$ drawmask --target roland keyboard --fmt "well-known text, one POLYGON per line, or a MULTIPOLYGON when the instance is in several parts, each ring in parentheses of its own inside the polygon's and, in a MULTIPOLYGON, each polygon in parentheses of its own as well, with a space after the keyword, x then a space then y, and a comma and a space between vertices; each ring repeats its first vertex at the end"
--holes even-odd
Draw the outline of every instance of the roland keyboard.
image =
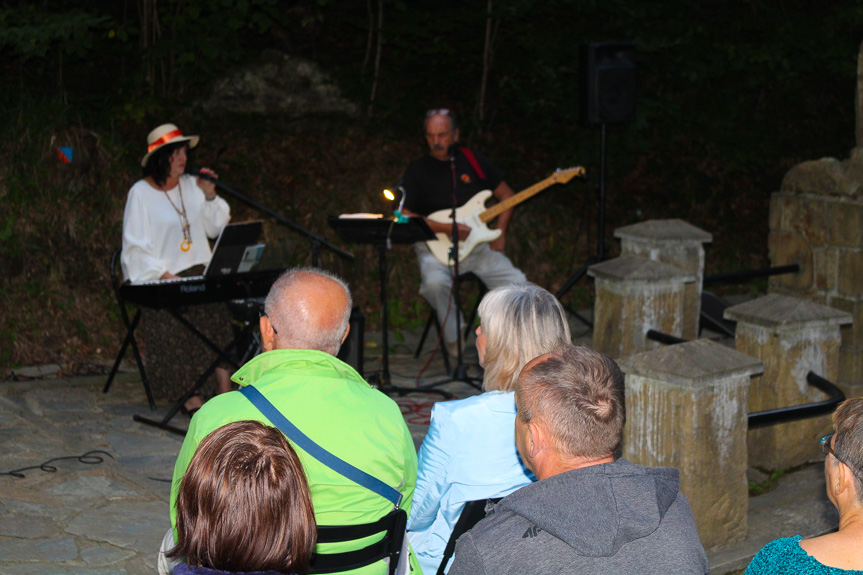
POLYGON ((284 270, 279 269, 239 273, 222 276, 197 277, 155 281, 138 284, 123 284, 120 289, 123 297, 126 301, 146 308, 162 309, 221 302, 225 301, 266 296, 271 286, 284 270))

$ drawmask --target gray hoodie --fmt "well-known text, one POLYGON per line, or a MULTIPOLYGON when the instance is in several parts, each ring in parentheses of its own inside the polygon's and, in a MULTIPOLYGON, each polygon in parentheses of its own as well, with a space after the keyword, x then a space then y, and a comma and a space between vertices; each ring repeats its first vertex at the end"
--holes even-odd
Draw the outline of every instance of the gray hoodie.
POLYGON ((645 468, 621 459, 615 462, 572 470, 523 487, 498 503, 482 521, 459 539, 449 575, 582 573, 647 574, 689 573, 702 575, 709 572, 709 565, 687 500, 679 490, 679 471, 672 468, 645 468))

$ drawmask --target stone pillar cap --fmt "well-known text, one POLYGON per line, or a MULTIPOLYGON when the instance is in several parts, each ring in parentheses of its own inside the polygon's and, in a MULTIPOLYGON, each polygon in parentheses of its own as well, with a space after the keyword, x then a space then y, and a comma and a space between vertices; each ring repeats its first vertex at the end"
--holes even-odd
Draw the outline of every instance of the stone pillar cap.
POLYGON ((676 280, 685 283, 695 281, 695 276, 686 272, 675 266, 633 255, 625 255, 590 266, 587 274, 595 278, 621 281, 621 280, 649 282, 676 280))
POLYGON ((618 361, 619 366, 627 374, 650 378, 674 384, 685 388, 703 387, 703 384, 722 380, 743 378, 763 372, 763 363, 758 359, 741 353, 733 349, 707 339, 700 339, 691 342, 663 347, 629 356, 618 361))
POLYGON ((764 296, 726 309, 724 313, 725 319, 757 325, 774 329, 778 331, 803 328, 822 327, 852 323, 852 316, 848 313, 806 300, 778 294, 768 294, 764 296))
POLYGON ((614 238, 641 242, 660 243, 678 243, 682 241, 690 243, 702 243, 713 242, 711 234, 685 221, 678 219, 668 219, 664 220, 650 220, 615 229, 614 238))

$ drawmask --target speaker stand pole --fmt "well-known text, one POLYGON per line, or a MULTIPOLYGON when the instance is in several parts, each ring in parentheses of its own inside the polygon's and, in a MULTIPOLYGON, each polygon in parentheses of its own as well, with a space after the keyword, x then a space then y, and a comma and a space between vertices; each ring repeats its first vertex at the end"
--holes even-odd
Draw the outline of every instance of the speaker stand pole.
MULTIPOLYGON (((601 123, 601 145, 600 168, 599 199, 598 230, 598 238, 596 254, 588 258, 587 262, 573 275, 555 295, 558 300, 562 299, 570 290, 587 272, 590 266, 605 260, 607 252, 605 242, 605 216, 606 194, 606 123, 601 123)), ((571 309, 569 311, 585 324, 592 328, 593 323, 571 309)))

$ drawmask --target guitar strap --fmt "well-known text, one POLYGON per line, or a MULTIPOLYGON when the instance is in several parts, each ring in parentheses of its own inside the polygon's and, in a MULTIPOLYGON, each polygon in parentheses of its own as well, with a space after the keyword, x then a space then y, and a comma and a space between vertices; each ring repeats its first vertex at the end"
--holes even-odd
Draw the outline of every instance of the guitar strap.
POLYGON ((486 178, 484 173, 480 167, 472 151, 465 147, 461 147, 460 149, 469 162, 479 178, 484 181, 486 178))

